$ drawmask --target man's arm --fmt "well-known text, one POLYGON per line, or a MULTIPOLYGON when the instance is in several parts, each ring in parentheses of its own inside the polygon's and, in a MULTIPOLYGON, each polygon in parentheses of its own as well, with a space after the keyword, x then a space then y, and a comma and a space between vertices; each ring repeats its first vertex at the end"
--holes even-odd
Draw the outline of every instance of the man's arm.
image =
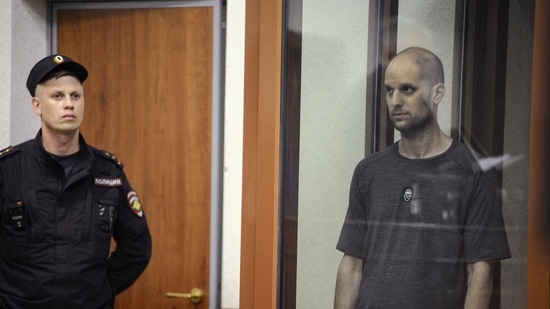
POLYGON ((468 279, 468 287, 464 309, 482 309, 489 308, 492 290, 492 269, 493 261, 479 261, 467 265, 468 279))
POLYGON ((117 237, 116 243, 116 247, 106 262, 109 278, 114 286, 112 287, 116 294, 121 293, 133 284, 145 269, 148 264, 151 257, 152 244, 151 243, 151 237, 148 230, 139 234, 133 235, 128 235, 123 238, 117 237))
POLYGON ((137 195, 133 190, 124 174, 122 175, 123 188, 119 197, 119 204, 116 210, 116 220, 114 223, 112 236, 116 243, 116 247, 106 262, 107 272, 112 285, 117 295, 132 285, 142 273, 150 261, 152 248, 152 241, 147 222, 146 217, 141 207, 141 203, 137 195))
POLYGON ((339 265, 336 281, 334 309, 355 309, 358 303, 359 287, 362 276, 362 260, 348 255, 344 255, 339 265))

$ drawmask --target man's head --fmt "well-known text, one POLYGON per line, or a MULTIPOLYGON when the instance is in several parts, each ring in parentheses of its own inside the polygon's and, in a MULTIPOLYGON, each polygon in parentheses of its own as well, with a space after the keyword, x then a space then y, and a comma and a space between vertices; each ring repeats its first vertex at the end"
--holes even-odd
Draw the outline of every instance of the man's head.
POLYGON ((395 128, 399 130, 403 134, 414 134, 425 130, 428 128, 438 126, 436 117, 437 113, 437 107, 445 94, 443 66, 439 58, 431 52, 425 49, 417 47, 411 47, 399 53, 391 60, 386 69, 385 79, 386 95, 386 99, 391 120, 395 128))
POLYGON ((36 87, 50 79, 60 77, 55 73, 63 71, 65 74, 75 76, 82 84, 88 76, 88 72, 85 67, 66 56, 57 54, 46 57, 37 62, 31 70, 28 77, 26 85, 32 97, 34 97, 36 92, 36 87))
POLYGON ((82 83, 88 76, 88 72, 84 67, 65 56, 59 55, 53 55, 40 60, 33 68, 30 73, 27 83, 27 87, 32 96, 32 104, 34 112, 41 117, 43 134, 54 134, 73 135, 78 132, 84 117, 84 91, 82 83))

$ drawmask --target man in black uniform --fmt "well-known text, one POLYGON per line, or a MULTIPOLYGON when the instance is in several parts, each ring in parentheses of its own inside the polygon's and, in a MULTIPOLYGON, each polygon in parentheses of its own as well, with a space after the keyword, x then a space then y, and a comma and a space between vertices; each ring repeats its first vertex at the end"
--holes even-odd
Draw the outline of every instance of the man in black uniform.
POLYGON ((27 87, 32 97, 32 108, 41 119, 41 128, 35 139, 0 151, 0 308, 113 308, 115 295, 133 284, 148 264, 151 254, 151 238, 139 198, 127 180, 121 164, 113 155, 87 145, 79 130, 84 114, 84 98, 83 83, 89 74, 84 66, 63 55, 52 55, 42 59, 32 68, 27 81, 27 87), (117 248, 110 254, 111 238, 115 240, 117 248))

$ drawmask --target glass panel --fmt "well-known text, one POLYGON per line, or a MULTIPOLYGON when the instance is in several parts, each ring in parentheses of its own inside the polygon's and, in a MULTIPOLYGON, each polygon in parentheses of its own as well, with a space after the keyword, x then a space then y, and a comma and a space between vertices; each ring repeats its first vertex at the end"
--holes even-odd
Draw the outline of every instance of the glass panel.
MULTIPOLYGON (((368 33, 369 1, 351 0, 344 5, 327 1, 303 0, 302 24, 300 128, 296 276, 296 309, 332 308, 336 273, 342 254, 335 249, 347 208, 350 182, 355 165, 364 157, 365 142, 366 118, 371 116, 365 107, 366 96, 368 33)), ((496 89, 506 93, 506 102, 482 102, 488 106, 504 105, 505 117, 503 132, 504 140, 502 153, 492 159, 505 159, 500 175, 503 188, 503 211, 512 257, 500 264, 497 274, 500 287, 492 308, 526 308, 527 207, 530 94, 533 1, 509 0, 507 47, 500 52, 507 53, 506 89, 496 89)), ((397 52, 411 45, 426 47, 440 56, 444 65, 447 92, 437 115, 445 134, 451 134, 451 124, 459 118, 451 108, 461 100, 462 81, 458 80, 461 59, 456 57, 456 51, 466 46, 455 46, 456 38, 455 20, 457 5, 454 0, 403 1, 399 2, 397 38, 397 52)), ((476 1, 459 1, 473 5, 463 11, 475 10, 476 1)), ((399 132, 395 132, 395 140, 399 139, 399 132)), ((287 147, 299 145, 282 145, 287 147)))
POLYGON ((341 257, 335 246, 346 210, 351 174, 355 165, 364 155, 365 110, 368 15, 369 2, 362 0, 348 0, 345 5, 336 1, 303 0, 301 102, 298 237, 296 308, 332 308, 336 267, 341 257))

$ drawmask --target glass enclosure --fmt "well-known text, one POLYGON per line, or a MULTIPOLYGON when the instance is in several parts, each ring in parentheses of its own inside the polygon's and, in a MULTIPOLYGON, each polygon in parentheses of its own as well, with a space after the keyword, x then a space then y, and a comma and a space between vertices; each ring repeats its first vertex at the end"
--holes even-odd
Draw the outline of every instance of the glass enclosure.
MULTIPOLYGON (((527 203, 529 120, 533 2, 520 0, 501 1, 498 15, 491 15, 486 8, 476 7, 476 1, 434 0, 367 1, 351 0, 345 3, 325 1, 302 0, 301 6, 295 3, 287 7, 287 37, 286 62, 294 64, 286 69, 286 100, 284 104, 283 133, 284 170, 282 206, 284 215, 282 220, 283 234, 280 307, 294 303, 296 308, 332 308, 336 274, 342 254, 335 248, 347 209, 350 182, 354 168, 359 161, 377 148, 369 146, 380 134, 385 121, 385 97, 370 92, 380 89, 376 76, 385 63, 372 64, 372 60, 380 51, 392 54, 411 46, 425 47, 439 56, 444 66, 447 92, 438 112, 438 119, 444 132, 478 148, 488 156, 504 160, 500 171, 504 216, 512 257, 498 264, 496 274, 497 288, 491 308, 526 308, 527 203), (470 43, 476 30, 467 30, 473 13, 500 17, 495 23, 499 49, 495 64, 478 67, 472 57, 483 46, 470 43), (488 137, 479 137, 486 116, 490 116, 495 133, 491 133, 491 146, 483 148, 488 137), (480 97, 477 84, 488 82, 493 95, 480 97), (481 71, 491 70, 499 77, 488 80, 481 71), (394 37, 389 46, 381 46, 390 31, 394 37), (388 7, 390 13, 372 12, 388 7), (372 20, 386 14, 385 20, 372 20)), ((386 138, 392 142, 400 139, 396 130, 386 138)), ((384 148, 388 143, 380 142, 378 149, 384 148)))

